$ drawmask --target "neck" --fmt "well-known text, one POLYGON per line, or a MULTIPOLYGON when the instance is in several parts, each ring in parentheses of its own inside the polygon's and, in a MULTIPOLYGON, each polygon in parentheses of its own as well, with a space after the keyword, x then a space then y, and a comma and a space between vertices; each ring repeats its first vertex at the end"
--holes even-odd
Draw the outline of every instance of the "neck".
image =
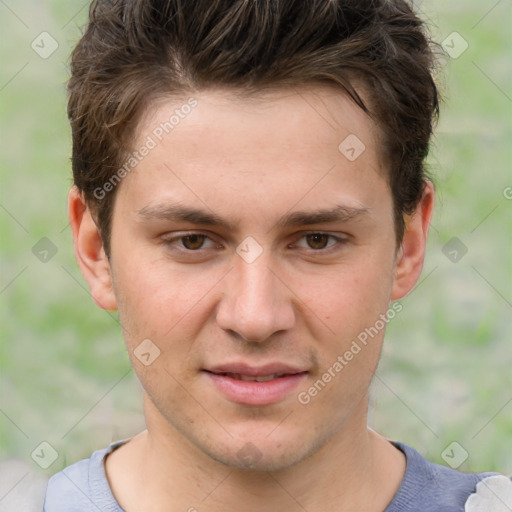
POLYGON ((179 432, 173 429, 153 408, 153 404, 145 402, 148 429, 107 458, 106 469, 114 494, 123 508, 128 512, 139 510, 199 511, 205 509, 212 512, 243 509, 248 512, 264 512, 272 502, 272 510, 304 509, 313 512, 328 510, 365 510, 369 512, 380 512, 386 508, 399 486, 405 470, 404 456, 387 441, 366 427, 367 400, 363 400, 360 409, 335 436, 328 440, 310 456, 288 468, 271 472, 244 470, 231 467, 216 461, 200 450, 179 432))

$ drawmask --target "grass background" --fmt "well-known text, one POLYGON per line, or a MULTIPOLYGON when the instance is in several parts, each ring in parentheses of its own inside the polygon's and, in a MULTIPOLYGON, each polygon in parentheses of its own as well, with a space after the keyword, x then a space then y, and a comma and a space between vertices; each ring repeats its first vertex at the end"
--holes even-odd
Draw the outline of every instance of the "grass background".
MULTIPOLYGON (((469 453, 461 471, 491 470, 512 472, 512 292, 510 280, 512 204, 502 193, 512 182, 510 170, 511 46, 509 1, 434 0, 419 5, 439 42, 456 30, 468 42, 468 49, 457 59, 447 58, 440 79, 445 101, 429 164, 437 183, 438 199, 423 277, 415 290, 403 302, 403 311, 390 323, 381 364, 373 386, 370 425, 390 438, 409 443, 429 459, 445 465, 441 454, 450 443, 456 441, 469 453), (455 236, 467 247, 467 254, 455 264, 441 250, 455 236)), ((86 19, 88 2, 48 0, 4 0, 0 2, 0 53, 1 173, 0 219, 2 260, 0 280, 0 459, 15 457, 28 461, 42 474, 50 474, 117 439, 128 437, 144 428, 139 385, 130 367, 117 319, 94 306, 74 259, 66 214, 66 194, 71 183, 69 130, 65 114, 68 55, 86 19), (60 456, 46 472, 37 468, 29 455, 44 440, 56 448, 60 456), (60 46, 48 59, 42 59, 31 49, 31 42, 43 31, 50 33, 60 46), (58 251, 51 260, 43 264, 31 250, 42 237, 50 239, 58 251)))

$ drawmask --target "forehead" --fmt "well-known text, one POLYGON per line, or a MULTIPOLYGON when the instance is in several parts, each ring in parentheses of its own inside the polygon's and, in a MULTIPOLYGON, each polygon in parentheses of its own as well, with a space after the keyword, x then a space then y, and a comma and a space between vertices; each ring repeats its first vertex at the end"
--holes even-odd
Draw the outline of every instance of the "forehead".
POLYGON ((136 144, 142 142, 149 133, 158 140, 176 138, 176 130, 186 136, 187 132, 191 132, 203 149, 210 143, 221 150, 230 144, 254 146, 264 140, 266 151, 288 147, 292 150, 300 150, 299 146, 327 148, 339 150, 339 145, 347 135, 356 136, 372 152, 377 148, 380 131, 371 118, 364 113, 341 88, 329 85, 312 85, 300 87, 283 87, 248 93, 235 89, 210 89, 174 98, 161 98, 153 102, 143 115, 136 134, 136 144), (274 144, 269 144, 269 137, 273 137, 274 144), (227 132, 231 137, 225 138, 227 132))
POLYGON ((278 201, 286 195, 285 201, 297 200, 305 193, 311 201, 318 201, 329 191, 337 190, 347 206, 361 206, 376 192, 375 181, 383 182, 387 190, 387 182, 378 149, 379 131, 374 122, 340 89, 328 86, 271 90, 250 95, 226 89, 217 89, 202 91, 178 98, 161 98, 150 106, 139 124, 133 150, 137 151, 146 146, 151 146, 121 187, 121 195, 132 192, 131 201, 141 208, 156 200, 155 196, 176 200, 180 190, 191 200, 222 208, 228 195, 244 200, 246 210, 252 198, 263 194, 278 201))

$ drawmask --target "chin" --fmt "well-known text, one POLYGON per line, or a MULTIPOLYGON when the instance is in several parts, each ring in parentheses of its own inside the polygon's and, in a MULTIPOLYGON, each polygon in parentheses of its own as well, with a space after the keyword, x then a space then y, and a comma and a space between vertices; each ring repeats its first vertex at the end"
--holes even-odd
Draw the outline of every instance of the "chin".
POLYGON ((261 472, 275 472, 285 470, 305 460, 324 444, 324 439, 310 440, 305 444, 305 435, 301 435, 297 432, 283 431, 279 433, 266 428, 262 433, 249 432, 243 434, 239 432, 236 438, 230 439, 226 444, 218 443, 198 447, 212 459, 230 468, 246 471, 261 472))
POLYGON ((263 451, 258 448, 252 442, 247 442, 242 448, 235 452, 225 453, 220 453, 216 451, 212 451, 207 453, 212 459, 232 469, 244 471, 261 473, 266 472, 276 472, 285 470, 299 463, 306 457, 294 450, 286 450, 279 453, 272 449, 264 449, 263 451))

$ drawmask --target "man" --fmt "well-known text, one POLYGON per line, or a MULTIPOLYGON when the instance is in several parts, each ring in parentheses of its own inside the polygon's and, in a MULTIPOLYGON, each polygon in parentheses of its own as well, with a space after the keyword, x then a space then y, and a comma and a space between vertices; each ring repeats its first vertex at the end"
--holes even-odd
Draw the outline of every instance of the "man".
POLYGON ((432 77, 433 55, 422 23, 405 1, 177 0, 168 1, 94 1, 87 30, 72 56, 69 109, 73 135, 74 186, 69 194, 69 213, 78 263, 99 308, 118 311, 132 365, 142 385, 147 430, 129 440, 120 441, 52 477, 47 488, 45 512, 84 510, 135 511, 367 511, 458 511, 486 503, 480 489, 511 485, 505 477, 477 474, 467 475, 429 463, 408 445, 389 441, 367 427, 368 391, 378 363, 387 322, 400 308, 398 301, 413 288, 421 272, 434 200, 433 184, 425 176, 424 163, 438 107, 437 91, 432 77))

